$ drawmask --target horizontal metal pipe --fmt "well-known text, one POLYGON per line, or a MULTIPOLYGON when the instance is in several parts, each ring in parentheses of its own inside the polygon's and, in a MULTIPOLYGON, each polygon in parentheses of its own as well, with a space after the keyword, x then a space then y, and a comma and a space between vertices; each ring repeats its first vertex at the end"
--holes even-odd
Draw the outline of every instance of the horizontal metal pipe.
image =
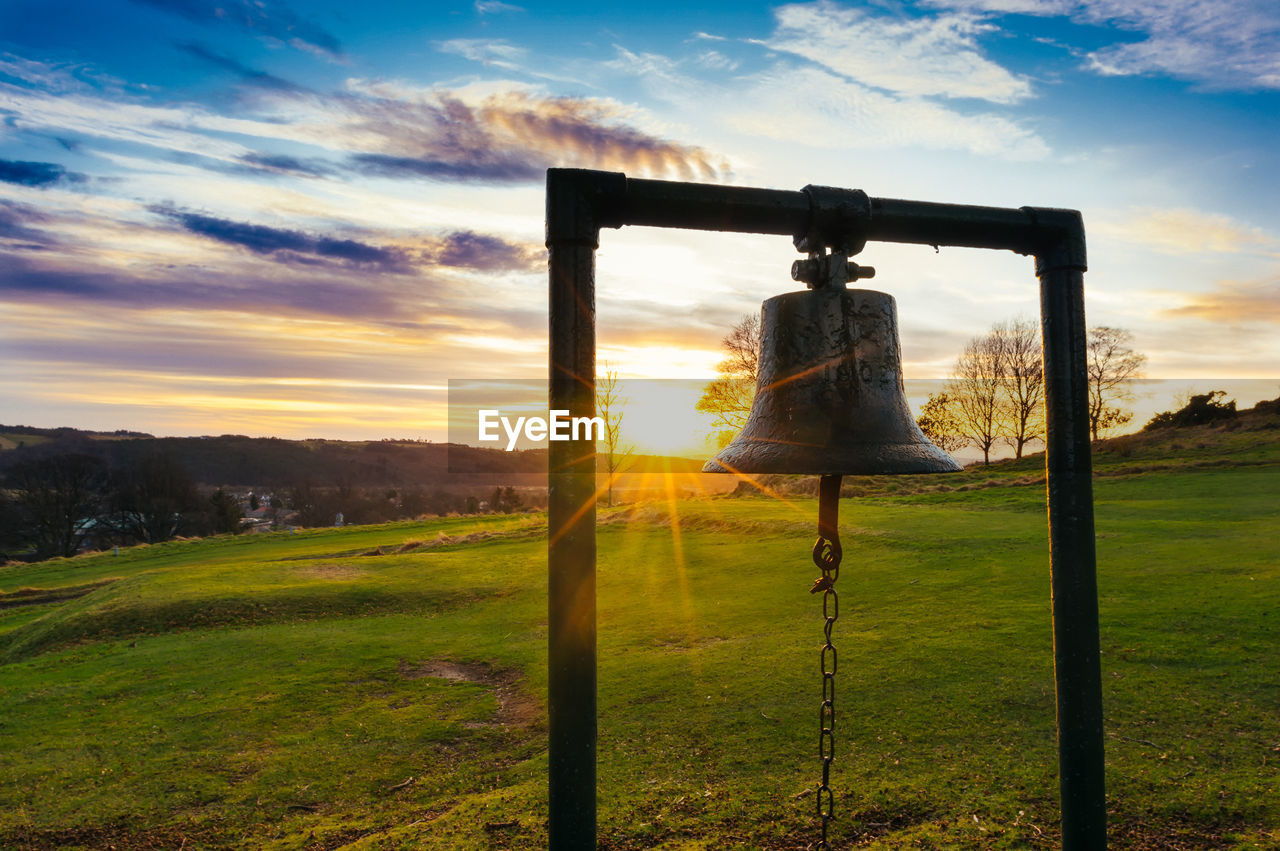
MULTIPOLYGON (((813 186, 814 192, 753 188, 632 178, 609 172, 551 170, 571 175, 584 184, 590 184, 596 224, 600 227, 640 226, 801 236, 816 222, 829 230, 840 215, 850 215, 848 209, 828 209, 828 205, 845 203, 840 191, 813 186)), ((870 198, 867 213, 851 215, 844 226, 863 240, 1010 250, 1023 254, 1043 254, 1049 246, 1079 246, 1056 260, 1054 266, 1085 269, 1082 224, 1076 211, 1041 208, 1003 208, 879 198, 870 198)))
POLYGON ((1005 249, 1029 255, 1047 241, 1042 229, 1027 209, 1004 208, 871 198, 871 215, 864 234, 868 240, 933 245, 941 245, 1005 249))
MULTIPOLYGON (((765 189, 627 178, 625 195, 616 208, 617 225, 631 225, 784 235, 793 236, 804 231, 810 218, 810 202, 805 193, 798 191, 765 189)), ((612 224, 606 220, 601 224, 612 224)))

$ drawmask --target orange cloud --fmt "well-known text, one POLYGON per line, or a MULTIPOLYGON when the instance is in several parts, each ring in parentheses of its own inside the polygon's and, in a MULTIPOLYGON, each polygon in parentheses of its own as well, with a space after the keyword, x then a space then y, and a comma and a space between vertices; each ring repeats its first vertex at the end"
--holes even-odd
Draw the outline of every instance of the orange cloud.
POLYGON ((1150 247, 1173 254, 1224 253, 1231 254, 1256 252, 1273 253, 1277 250, 1275 240, 1263 230, 1222 215, 1181 208, 1171 209, 1151 209, 1132 211, 1125 219, 1106 219, 1090 224, 1090 230, 1100 235, 1150 247))
POLYGON ((1263 282, 1247 282, 1223 281, 1218 283, 1214 291, 1190 296, 1183 305, 1162 311, 1165 315, 1193 318, 1222 323, 1231 322, 1267 323, 1280 324, 1280 279, 1263 282))
POLYGON ((350 161, 359 170, 385 176, 506 183, 541 180, 546 168, 556 166, 584 167, 690 180, 715 180, 727 174, 728 167, 703 148, 665 140, 625 124, 624 110, 607 100, 565 97, 543 98, 520 92, 494 94, 472 103, 448 91, 404 92, 383 86, 355 90, 341 96, 341 110, 332 114, 346 125, 336 132, 330 123, 330 138, 342 137, 345 148, 359 150, 350 161))

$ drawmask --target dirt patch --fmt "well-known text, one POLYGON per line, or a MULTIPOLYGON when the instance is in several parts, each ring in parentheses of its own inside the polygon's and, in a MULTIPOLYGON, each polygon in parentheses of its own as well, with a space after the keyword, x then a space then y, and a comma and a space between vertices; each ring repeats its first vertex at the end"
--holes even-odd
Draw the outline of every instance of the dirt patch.
POLYGON ((57 602, 73 599, 84 596, 97 589, 116 582, 117 577, 87 584, 46 589, 27 587, 11 592, 0 592, 0 609, 57 602))
POLYGON ((423 542, 416 542, 421 549, 429 549, 449 546, 464 545, 493 540, 508 540, 533 538, 545 536, 547 528, 545 522, 538 522, 527 525, 521 525, 514 528, 495 530, 481 530, 467 534, 451 536, 441 532, 433 539, 423 542))
POLYGON ((716 636, 710 636, 701 638, 675 638, 657 642, 658 647, 669 652, 688 652, 696 649, 700 650, 726 643, 729 639, 716 636))
POLYGON ((446 660, 430 660, 419 663, 400 662, 398 671, 406 679, 434 678, 454 682, 474 683, 493 690, 497 703, 497 709, 490 721, 468 722, 465 726, 472 728, 495 727, 528 727, 541 717, 541 706, 538 700, 523 689, 523 675, 513 669, 496 668, 485 662, 475 663, 446 660))
POLYGON ((296 572, 301 575, 319 579, 334 580, 352 580, 367 575, 368 571, 352 565, 336 563, 328 563, 296 568, 296 572))

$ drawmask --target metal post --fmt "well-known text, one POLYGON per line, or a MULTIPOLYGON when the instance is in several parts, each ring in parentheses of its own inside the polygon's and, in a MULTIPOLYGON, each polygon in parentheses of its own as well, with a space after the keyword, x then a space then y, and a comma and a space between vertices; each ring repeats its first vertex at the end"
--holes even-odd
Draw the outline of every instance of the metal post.
MULTIPOLYGON (((549 786, 549 847, 554 851, 585 851, 596 848, 596 631, 595 442, 586 439, 550 442, 548 490, 549 558, 548 634, 549 786)), ((554 171, 548 173, 547 214, 550 298, 549 321, 549 397, 551 410, 566 410, 574 417, 595 415, 595 344, 594 255, 598 242, 599 218, 593 194, 599 183, 588 172, 554 171)))
POLYGON ((1098 607, 1086 364, 1086 332, 1081 269, 1058 265, 1038 255, 1036 272, 1040 278, 1047 422, 1046 455, 1057 715, 1063 851, 1095 851, 1106 847, 1106 817, 1098 607))

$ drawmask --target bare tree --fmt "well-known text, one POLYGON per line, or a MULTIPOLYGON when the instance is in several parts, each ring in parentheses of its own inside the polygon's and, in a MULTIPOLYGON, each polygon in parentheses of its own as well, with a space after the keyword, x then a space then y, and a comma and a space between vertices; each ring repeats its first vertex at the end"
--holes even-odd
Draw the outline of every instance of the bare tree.
POLYGON ((1134 414, 1119 405, 1132 401, 1134 395, 1127 385, 1129 381, 1140 376, 1148 357, 1135 351, 1131 346, 1133 334, 1127 330, 1108 326, 1098 326, 1089 330, 1087 345, 1087 369, 1089 389, 1089 416, 1091 436, 1094 441, 1110 429, 1127 424, 1134 414))
POLYGON ((135 459, 129 467, 117 473, 112 495, 113 510, 112 521, 118 534, 147 543, 158 543, 174 538, 181 526, 200 510, 200 502, 194 483, 178 460, 169 454, 159 453, 135 459))
POLYGON ((1001 424, 1003 384, 1000 373, 1001 357, 993 336, 989 334, 971 339, 957 360, 953 375, 947 383, 945 392, 951 403, 948 407, 960 433, 973 445, 983 452, 984 464, 989 464, 991 448, 1002 434, 1001 424))
POLYGON ((727 444, 745 425, 754 397, 758 375, 760 346, 760 321, 758 313, 744 316, 721 341, 727 356, 716 368, 720 376, 709 383, 695 406, 697 411, 714 415, 713 427, 720 430, 720 444, 727 444))
POLYGON ((105 480, 105 469, 100 459, 86 454, 72 453, 22 462, 13 466, 7 474, 6 485, 11 491, 16 524, 23 540, 35 542, 37 559, 75 555, 89 531, 90 522, 95 521, 100 510, 105 480))
POLYGON ((754 382, 758 376, 760 349, 760 314, 746 314, 722 341, 728 356, 716 368, 723 374, 748 379, 754 382))
POLYGON ((608 477, 608 489, 607 506, 613 506, 613 486, 619 471, 634 451, 634 446, 622 446, 621 439, 622 408, 626 402, 620 395, 618 378, 616 371, 609 370, 606 363, 606 372, 596 380, 596 404, 597 414, 604 422, 604 440, 606 451, 606 470, 608 477))
POLYGON ((1015 449, 1015 458, 1021 458, 1027 443, 1043 438, 1045 427, 1044 408, 1042 347, 1037 323, 1024 319, 1013 319, 994 325, 990 335, 996 349, 1002 396, 1002 412, 1003 438, 1015 449))

